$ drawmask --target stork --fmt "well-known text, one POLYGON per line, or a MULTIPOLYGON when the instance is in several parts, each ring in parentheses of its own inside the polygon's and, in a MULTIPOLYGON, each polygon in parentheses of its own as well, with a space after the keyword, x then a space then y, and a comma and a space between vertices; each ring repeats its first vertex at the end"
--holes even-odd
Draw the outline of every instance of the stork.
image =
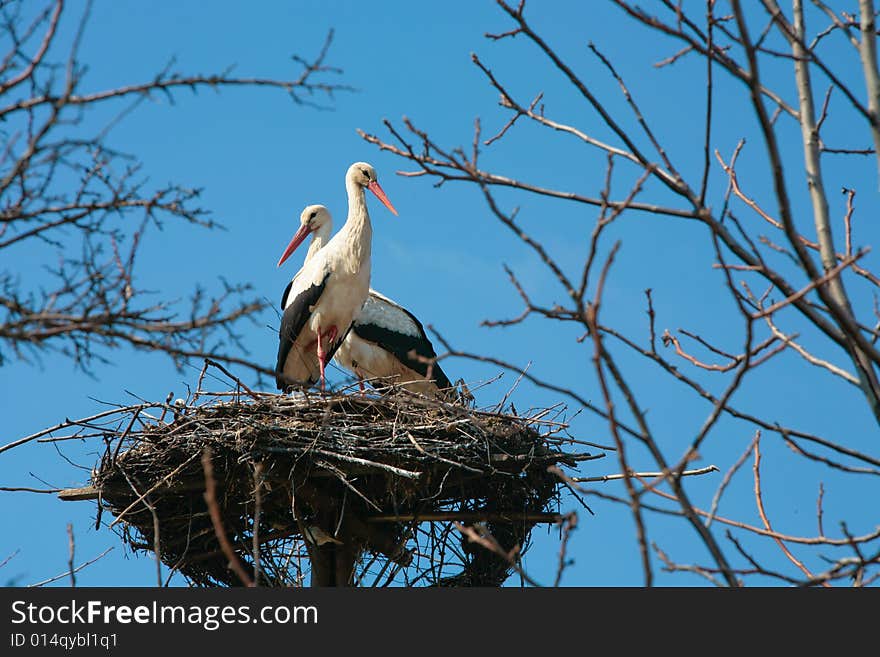
MULTIPOLYGON (((369 163, 357 162, 349 167, 345 179, 349 209, 345 225, 324 247, 316 251, 293 278, 284 295, 284 309, 279 335, 279 345, 276 369, 276 383, 279 389, 285 389, 292 383, 316 383, 320 378, 321 390, 325 390, 325 368, 366 300, 369 290, 372 229, 366 203, 365 190, 369 189, 393 214, 397 212, 378 183, 375 170, 369 163)), ((278 261, 279 267, 311 233, 310 224, 302 224, 278 261)))
MULTIPOLYGON (((408 390, 430 396, 444 396, 441 392, 451 389, 452 384, 436 361, 436 353, 421 323, 409 310, 371 288, 365 303, 333 358, 341 365, 356 375, 363 391, 363 380, 367 379, 376 389, 386 387, 391 383, 397 383, 408 390)), ((332 218, 327 208, 321 205, 312 205, 304 208, 300 220, 300 232, 313 235, 306 258, 306 263, 329 241, 332 230, 332 218)), ((282 309, 286 304, 287 296, 293 280, 282 298, 282 309)))
MULTIPOLYGON (((300 217, 300 227, 297 232, 312 236, 310 244, 303 262, 304 267, 318 251, 319 251, 329 242, 332 229, 332 219, 326 207, 322 205, 310 205, 302 210, 300 217)), ((302 270, 302 268, 287 285, 282 295, 281 302, 282 311, 286 308, 288 296, 297 277, 302 270)))
POLYGON ((430 396, 445 396, 452 388, 451 382, 436 361, 437 355, 420 321, 408 310, 391 299, 370 288, 367 300, 335 355, 335 360, 355 374, 363 387, 363 379, 368 380, 372 386, 381 389, 396 383, 408 390, 430 396))

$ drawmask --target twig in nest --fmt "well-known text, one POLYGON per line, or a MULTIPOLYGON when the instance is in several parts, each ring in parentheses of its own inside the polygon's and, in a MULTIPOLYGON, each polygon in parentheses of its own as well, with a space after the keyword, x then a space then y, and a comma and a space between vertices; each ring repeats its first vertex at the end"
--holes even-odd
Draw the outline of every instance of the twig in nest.
MULTIPOLYGON (((627 475, 623 474, 606 475, 590 477, 573 477, 569 480, 579 483, 594 482, 606 482, 612 480, 624 479, 627 475)), ((696 476, 719 471, 718 467, 714 465, 710 465, 703 468, 692 470, 688 470, 681 472, 680 476, 696 476)), ((644 479, 666 477, 668 473, 658 472, 644 472, 636 473, 629 473, 629 477, 644 479)))
POLYGON ((193 461, 198 454, 194 454, 174 470, 165 476, 144 493, 142 494, 133 502, 121 512, 117 516, 109 526, 110 529, 122 520, 124 516, 149 495, 181 471, 193 461))
POLYGON ((255 393, 237 377, 232 374, 224 367, 219 363, 210 359, 205 359, 206 366, 210 365, 220 370, 231 379, 254 399, 258 401, 261 399, 255 393))

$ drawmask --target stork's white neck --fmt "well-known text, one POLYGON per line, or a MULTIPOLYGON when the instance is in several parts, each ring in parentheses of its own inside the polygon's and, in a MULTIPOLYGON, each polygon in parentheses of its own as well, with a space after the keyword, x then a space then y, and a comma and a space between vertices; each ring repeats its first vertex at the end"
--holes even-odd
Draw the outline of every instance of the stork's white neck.
POLYGON ((327 222, 320 226, 317 230, 313 232, 311 240, 304 262, 308 262, 312 258, 328 243, 332 230, 332 226, 328 220, 327 222))
POLYGON ((369 262, 371 251, 372 228, 366 204, 364 187, 356 183, 351 177, 346 177, 346 187, 348 198, 348 214, 346 223, 342 230, 345 231, 344 242, 346 246, 347 254, 352 264, 357 263, 357 267, 369 267, 369 262))

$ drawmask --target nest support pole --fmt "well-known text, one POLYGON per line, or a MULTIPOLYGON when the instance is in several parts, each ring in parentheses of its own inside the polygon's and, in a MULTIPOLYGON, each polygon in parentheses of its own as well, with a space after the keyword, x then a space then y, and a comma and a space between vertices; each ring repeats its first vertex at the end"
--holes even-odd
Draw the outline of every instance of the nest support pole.
POLYGON ((363 519, 364 510, 356 508, 354 503, 349 503, 347 489, 340 490, 341 484, 332 480, 319 485, 306 481, 297 486, 291 506, 300 533, 307 549, 311 568, 311 586, 352 586, 355 581, 355 567, 364 552, 368 550, 377 553, 402 566, 408 566, 411 561, 410 552, 405 549, 405 543, 396 534, 393 526, 367 523, 363 519))

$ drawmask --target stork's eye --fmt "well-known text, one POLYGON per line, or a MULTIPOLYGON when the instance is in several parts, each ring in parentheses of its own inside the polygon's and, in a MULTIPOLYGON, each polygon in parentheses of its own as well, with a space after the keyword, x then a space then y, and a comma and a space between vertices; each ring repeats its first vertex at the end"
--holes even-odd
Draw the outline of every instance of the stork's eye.
POLYGON ((316 216, 317 212, 315 211, 314 211, 310 214, 309 219, 309 221, 313 220, 316 216))
POLYGON ((371 177, 368 171, 364 169, 362 169, 362 172, 368 181, 371 180, 371 177))

